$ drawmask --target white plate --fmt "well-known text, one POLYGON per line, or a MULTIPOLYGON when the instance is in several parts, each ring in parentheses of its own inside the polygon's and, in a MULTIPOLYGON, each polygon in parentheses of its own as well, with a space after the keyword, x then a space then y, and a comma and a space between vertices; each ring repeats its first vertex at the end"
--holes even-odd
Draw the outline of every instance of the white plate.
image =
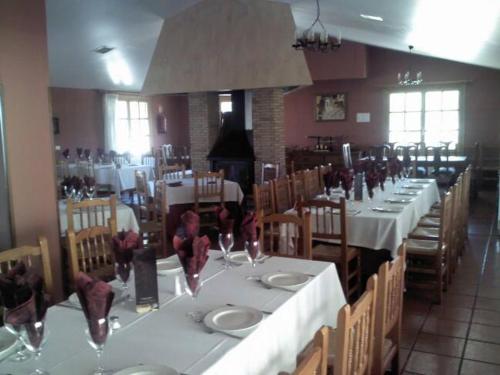
POLYGON ((415 191, 399 191, 394 193, 395 195, 410 196, 417 196, 419 193, 415 191))
POLYGON ((408 204, 412 202, 413 202, 414 199, 406 198, 389 198, 384 201, 390 203, 408 204))
POLYGON ((245 264, 250 263, 245 251, 235 251, 229 253, 228 258, 230 262, 240 264, 245 264))
POLYGON ((4 328, 0 328, 0 360, 4 359, 5 358, 14 352, 16 347, 16 337, 9 332, 4 328))
POLYGON ((423 190, 424 188, 423 186, 419 185, 404 185, 403 187, 404 189, 417 190, 423 190))
POLYGON ((273 272, 265 274, 261 277, 261 282, 268 286, 272 287, 285 289, 290 290, 297 290, 301 286, 307 282, 308 282, 309 278, 307 275, 301 273, 295 272, 273 272))
POLYGON ((402 207, 374 207, 373 206, 372 211, 386 213, 400 213, 404 210, 403 209, 402 207))
POLYGON ((165 259, 161 259, 157 261, 157 273, 163 275, 167 275, 171 274, 176 273, 182 270, 182 265, 181 265, 177 256, 173 256, 165 259))
POLYGON ((114 373, 114 375, 178 375, 179 373, 175 370, 171 368, 166 366, 152 365, 139 365, 141 366, 136 366, 125 369, 119 371, 114 373))
POLYGON ((410 183, 427 184, 432 182, 434 180, 426 179, 410 179, 409 181, 410 183))
POLYGON ((207 327, 215 331, 225 332, 230 334, 241 335, 247 333, 258 325, 263 320, 263 313, 260 311, 250 307, 240 306, 226 306, 212 311, 205 316, 204 323, 207 327))

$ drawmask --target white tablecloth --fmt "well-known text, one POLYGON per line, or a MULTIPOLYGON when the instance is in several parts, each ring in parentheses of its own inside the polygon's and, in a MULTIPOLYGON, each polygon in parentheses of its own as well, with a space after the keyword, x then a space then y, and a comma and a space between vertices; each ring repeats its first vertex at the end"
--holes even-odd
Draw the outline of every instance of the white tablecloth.
MULTIPOLYGON (((369 201, 366 189, 363 195, 364 201, 349 201, 347 205, 348 211, 357 212, 347 214, 347 238, 349 245, 377 250, 386 249, 391 251, 392 256, 396 256, 398 248, 406 237, 415 227, 422 216, 427 213, 432 205, 440 200, 438 188, 435 180, 429 180, 428 184, 423 184, 397 181, 394 186, 389 180, 385 184, 385 191, 381 191, 379 188, 375 189, 373 200, 369 201), (408 190, 418 192, 418 196, 411 196, 395 195, 394 192, 402 190, 402 185, 410 185, 423 186, 424 190, 408 190), (402 213, 384 213, 372 211, 372 207, 403 207, 402 213), (383 201, 389 198, 415 199, 410 204, 394 204, 383 201)), ((312 227, 314 232, 317 223, 312 219, 312 227)), ((297 214, 295 210, 290 210, 286 213, 297 214)), ((338 220, 334 227, 339 228, 338 220)))
MULTIPOLYGON (((126 230, 132 230, 139 233, 139 226, 133 209, 117 200, 117 231, 126 230)), ((65 236, 67 228, 66 200, 59 200, 59 214, 60 230, 61 236, 65 236)), ((79 214, 75 213, 74 218, 75 229, 79 231, 80 219, 79 214)), ((106 220, 110 217, 110 213, 108 208, 105 215, 106 220)), ((83 218, 84 220, 84 225, 87 225, 87 218, 84 214, 83 218)), ((97 221, 101 220, 101 216, 99 216, 97 221)), ((100 222, 97 224, 102 225, 102 223, 100 222)), ((95 225, 95 222, 90 224, 95 225)), ((91 220, 95 219, 91 217, 91 220)))
MULTIPOLYGON (((334 264, 273 257, 253 270, 247 265, 223 271, 223 262, 213 260, 221 254, 212 250, 209 261, 203 273, 204 284, 196 301, 186 295, 175 297, 173 293, 173 277, 159 277, 160 310, 142 315, 135 314, 133 302, 120 303, 112 307, 110 314, 119 316, 122 328, 109 337, 104 352, 104 368, 116 370, 139 364, 165 364, 187 374, 235 374, 242 375, 275 374, 280 371, 292 371, 295 366, 295 356, 313 336, 316 330, 323 325, 336 326, 337 311, 346 303, 334 264), (209 312, 228 303, 273 311, 272 315, 265 314, 263 322, 245 339, 234 338, 221 333, 208 333, 201 323, 196 323, 186 314, 191 311, 209 312), (245 279, 247 275, 254 273, 259 274, 276 270, 297 271, 318 275, 296 292, 265 288, 258 282, 245 279)), ((49 309, 47 316, 47 324, 50 332, 43 356, 46 369, 53 375, 75 375, 91 373, 95 367, 95 353, 86 341, 85 335, 86 323, 82 312, 64 307, 56 306, 49 309)), ((33 360, 18 364, 7 361, 0 363, 0 371, 27 375, 33 366, 33 360)))
MULTIPOLYGON (((181 186, 171 187, 167 185, 167 201, 170 206, 178 204, 189 204, 194 203, 194 178, 183 178, 181 186)), ((244 196, 239 184, 236 182, 225 180, 224 183, 224 198, 225 202, 238 202, 240 205, 244 196)), ((149 189, 151 196, 154 189, 154 182, 149 180, 149 189)), ((215 199, 205 199, 201 202, 213 202, 218 201, 215 199)))

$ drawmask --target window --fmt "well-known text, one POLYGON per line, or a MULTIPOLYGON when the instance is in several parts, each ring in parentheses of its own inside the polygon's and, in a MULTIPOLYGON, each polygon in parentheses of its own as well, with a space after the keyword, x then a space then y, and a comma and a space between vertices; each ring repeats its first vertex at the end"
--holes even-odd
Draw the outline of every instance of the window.
POLYGON ((231 94, 219 94, 219 103, 220 111, 221 113, 232 112, 232 107, 231 94))
POLYGON ((116 151, 120 153, 129 152, 133 155, 139 156, 150 151, 150 130, 148 104, 146 101, 134 100, 125 100, 119 99, 117 103, 116 116, 116 151))
POLYGON ((406 144, 411 143, 425 142, 426 145, 440 145, 441 142, 451 142, 450 148, 455 149, 459 141, 460 117, 460 90, 456 89, 448 90, 429 90, 420 91, 396 92, 389 94, 389 141, 406 144))

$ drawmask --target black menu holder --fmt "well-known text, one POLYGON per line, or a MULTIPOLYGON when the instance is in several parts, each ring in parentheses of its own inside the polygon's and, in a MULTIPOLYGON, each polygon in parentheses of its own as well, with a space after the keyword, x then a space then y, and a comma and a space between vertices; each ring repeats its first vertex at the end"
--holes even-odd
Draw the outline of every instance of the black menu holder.
POLYGON ((143 313, 159 309, 158 284, 156 262, 156 253, 154 248, 144 248, 140 249, 134 250, 134 269, 135 281, 136 303, 136 311, 139 313, 143 313))
POLYGON ((363 174, 358 172, 355 176, 354 185, 354 200, 358 201, 362 201, 363 199, 363 174))

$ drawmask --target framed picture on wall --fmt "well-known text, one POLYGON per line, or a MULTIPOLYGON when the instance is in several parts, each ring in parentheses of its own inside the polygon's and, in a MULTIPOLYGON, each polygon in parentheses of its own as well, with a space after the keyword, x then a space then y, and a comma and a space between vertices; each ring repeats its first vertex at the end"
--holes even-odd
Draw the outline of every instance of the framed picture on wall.
POLYGON ((59 119, 58 117, 52 117, 53 129, 54 135, 56 135, 60 134, 59 119))
POLYGON ((316 95, 315 102, 315 117, 316 121, 341 121, 346 120, 347 116, 347 100, 346 102, 347 94, 345 93, 335 93, 333 94, 326 94, 316 95))

